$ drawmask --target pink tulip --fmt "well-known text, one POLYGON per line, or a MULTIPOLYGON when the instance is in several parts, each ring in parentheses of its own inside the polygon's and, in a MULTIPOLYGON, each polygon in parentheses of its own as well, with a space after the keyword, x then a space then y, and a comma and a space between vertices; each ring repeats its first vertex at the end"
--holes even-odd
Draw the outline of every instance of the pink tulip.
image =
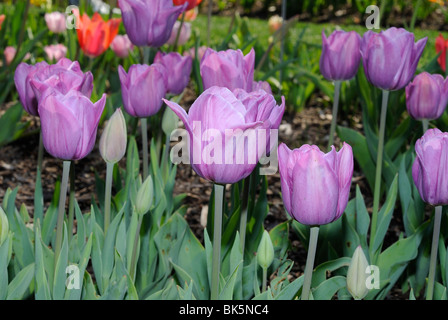
POLYGON ((127 35, 117 35, 114 39, 111 44, 111 48, 117 56, 121 58, 125 58, 129 56, 129 54, 134 48, 134 46, 127 35))
POLYGON ((46 13, 44 17, 48 28, 51 31, 55 33, 62 33, 66 28, 66 19, 64 14, 60 12, 53 12, 51 13, 46 13))
POLYGON ((11 46, 9 46, 4 49, 4 54, 5 60, 7 65, 10 65, 14 59, 16 54, 17 49, 11 46))
MULTIPOLYGON (((177 45, 181 46, 185 44, 189 39, 191 35, 191 23, 185 22, 182 24, 182 28, 180 32, 178 40, 177 45)), ((181 23, 180 21, 176 21, 174 24, 170 37, 167 42, 168 45, 174 45, 181 23)))
POLYGON ((44 47, 44 50, 47 56, 50 61, 58 61, 67 55, 67 48, 62 44, 57 44, 53 45, 49 45, 44 47))

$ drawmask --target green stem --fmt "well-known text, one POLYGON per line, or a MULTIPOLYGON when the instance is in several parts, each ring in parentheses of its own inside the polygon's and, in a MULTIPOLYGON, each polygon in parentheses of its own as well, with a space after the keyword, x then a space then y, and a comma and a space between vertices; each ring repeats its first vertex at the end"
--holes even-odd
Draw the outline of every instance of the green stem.
POLYGON ((55 260, 55 266, 58 259, 59 255, 62 245, 63 235, 64 213, 67 191, 69 175, 71 161, 63 161, 63 172, 61 185, 60 189, 60 193, 58 210, 56 235, 55 252, 54 256, 55 260))
POLYGON ((423 134, 428 130, 429 126, 429 120, 427 119, 423 119, 421 120, 422 122, 423 134))
POLYGON ((377 224, 378 213, 380 197, 382 174, 382 167, 383 157, 384 141, 386 120, 387 110, 388 105, 389 91, 383 89, 382 93, 382 97, 383 95, 380 122, 379 137, 377 153, 376 170, 373 205, 372 218, 370 241, 370 247, 372 248, 374 242, 377 224))
POLYGON ((317 245, 318 236, 319 232, 319 226, 314 226, 310 228, 310 236, 309 245, 306 263, 304 275, 304 279, 301 298, 303 300, 309 300, 309 297, 311 285, 312 275, 314 267, 314 263, 317 245))
POLYGON ((130 270, 130 276, 133 282, 135 282, 135 272, 137 260, 137 251, 138 243, 140 236, 140 231, 142 223, 143 217, 143 215, 140 215, 138 219, 138 224, 134 240, 132 251, 131 261, 130 270))
POLYGON ((105 195, 105 204, 104 225, 104 233, 106 234, 107 231, 110 224, 111 216, 110 218, 111 206, 111 197, 112 187, 113 175, 114 163, 107 162, 106 176, 105 195))
POLYGON ((211 20, 213 5, 213 1, 209 1, 208 11, 207 18, 207 46, 210 47, 211 29, 211 20))
POLYGON ((244 257, 245 244, 246 232, 247 221, 248 209, 248 203, 250 184, 252 174, 248 176, 250 177, 245 178, 243 183, 244 183, 243 189, 242 200, 241 208, 240 225, 239 231, 240 235, 240 239, 241 251, 244 257))
POLYGON ((179 36, 180 38, 181 31, 183 27, 185 19, 186 11, 183 11, 181 17, 180 25, 177 32, 174 44, 173 45, 172 51, 175 52, 177 51, 179 36))
POLYGON ((220 270, 221 248, 222 221, 223 200, 224 194, 224 185, 215 184, 214 187, 215 196, 214 211, 214 221, 213 244, 212 271, 211 288, 211 300, 217 300, 219 296, 219 282, 220 270))
POLYGON ((331 123, 329 139, 328 146, 328 150, 330 150, 334 142, 334 136, 336 127, 338 110, 340 93, 342 82, 340 81, 335 81, 334 86, 335 84, 334 95, 333 106, 332 115, 332 119, 331 123))
POLYGON ((432 245, 431 250, 430 265, 428 279, 428 285, 426 299, 431 301, 433 298, 434 285, 436 268, 437 260, 438 247, 440 232, 441 222, 442 210, 442 206, 435 206, 435 216, 433 230, 432 245))
POLYGON ((262 292, 265 292, 266 291, 267 283, 267 268, 263 268, 263 279, 262 288, 262 292))
POLYGON ((411 19, 410 30, 408 31, 413 32, 415 28, 415 24, 417 19, 417 15, 420 7, 421 5, 422 0, 418 0, 416 5, 413 11, 414 11, 411 19))
MULTIPOLYGON (((280 63, 282 63, 284 59, 285 36, 286 30, 286 0, 282 0, 282 7, 281 11, 282 19, 281 33, 280 54, 280 63)), ((280 86, 279 90, 279 94, 281 94, 282 89, 282 85, 284 68, 280 68, 279 79, 280 86)))
POLYGON ((75 195, 75 177, 74 162, 71 162, 70 169, 69 177, 70 181, 69 202, 69 206, 68 227, 68 233, 69 241, 71 240, 73 232, 74 213, 75 195))
POLYGON ((147 118, 141 118, 141 124, 142 138, 142 142, 143 160, 142 158, 143 166, 143 182, 147 177, 149 172, 148 167, 149 156, 148 153, 148 143, 147 122, 147 118))

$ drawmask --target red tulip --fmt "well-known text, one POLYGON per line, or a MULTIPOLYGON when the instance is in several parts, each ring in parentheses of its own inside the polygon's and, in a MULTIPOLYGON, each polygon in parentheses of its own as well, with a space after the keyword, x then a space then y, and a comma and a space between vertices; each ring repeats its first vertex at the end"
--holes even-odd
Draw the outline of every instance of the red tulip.
POLYGON ((6 17, 3 13, 1 16, 0 14, 0 29, 1 31, 1 27, 6 17))
POLYGON ((435 45, 437 54, 438 53, 441 53, 438 59, 439 60, 437 60, 443 71, 446 71, 446 52, 448 45, 448 40, 445 40, 441 33, 436 39, 436 45, 435 45))
POLYGON ((78 21, 77 28, 78 39, 82 50, 88 57, 97 57, 106 51, 118 33, 121 20, 120 18, 116 18, 104 21, 101 15, 96 12, 91 19, 85 12, 80 18, 79 13, 75 12, 78 21))
POLYGON ((173 4, 176 6, 182 5, 187 2, 188 2, 188 6, 187 6, 186 10, 190 10, 194 8, 199 5, 202 1, 203 0, 173 0, 173 4))

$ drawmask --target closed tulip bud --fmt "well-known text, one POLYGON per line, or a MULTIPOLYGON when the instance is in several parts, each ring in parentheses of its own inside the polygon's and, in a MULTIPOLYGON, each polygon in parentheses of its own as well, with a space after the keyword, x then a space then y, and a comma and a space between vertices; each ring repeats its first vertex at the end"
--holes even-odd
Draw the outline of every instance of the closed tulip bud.
POLYGON ((417 140, 415 147, 416 157, 413 164, 412 171, 412 176, 415 184, 423 201, 434 206, 447 205, 448 203, 448 174, 448 133, 435 128, 427 130, 423 136, 417 140))
POLYGON ((166 108, 162 119, 162 129, 166 136, 170 136, 172 132, 178 128, 178 125, 179 119, 175 113, 170 109, 172 108, 166 108))
POLYGON ((191 31, 192 33, 191 27, 191 23, 186 22, 182 23, 182 28, 179 34, 179 35, 178 39, 177 36, 181 23, 180 21, 176 21, 173 27, 170 37, 167 42, 168 45, 174 45, 177 38, 177 41, 177 45, 181 46, 187 43, 187 42, 191 36, 191 31))
POLYGON ((135 209, 137 214, 142 215, 146 214, 151 208, 153 201, 154 194, 153 189, 153 181, 150 175, 148 175, 148 176, 140 187, 137 193, 135 204, 135 209))
POLYGON ((129 69, 127 74, 121 64, 118 69, 122 92, 123 105, 126 112, 132 116, 141 118, 151 116, 157 113, 163 105, 162 99, 166 93, 166 68, 161 64, 155 63, 151 65, 132 65, 129 69))
POLYGON ((106 126, 102 135, 100 139, 99 146, 100 153, 103 158, 106 162, 115 163, 122 159, 125 154, 126 150, 127 140, 127 133, 126 122, 120 107, 118 108, 111 117, 106 126))
POLYGON ((125 58, 129 56, 129 53, 133 50, 134 46, 130 40, 129 39, 127 35, 117 35, 114 39, 111 44, 111 48, 117 56, 121 58, 125 58))
POLYGON ((159 51, 156 55, 154 59, 154 63, 159 63, 163 65, 166 69, 166 78, 167 92, 176 95, 180 95, 187 86, 189 82, 192 68, 192 58, 188 56, 183 56, 176 52, 172 52, 164 54, 159 51))
POLYGON ((430 120, 438 119, 443 113, 448 103, 448 80, 445 80, 441 75, 437 74, 432 75, 426 72, 423 72, 416 76, 412 82, 405 88, 406 96, 406 104, 408 112, 414 119, 419 120, 427 119, 430 120))
POLYGON ((144 46, 159 47, 165 44, 169 38, 174 24, 180 13, 184 11, 188 5, 188 3, 178 6, 174 6, 172 1, 166 0, 119 0, 118 3, 122 13, 123 24, 132 43, 137 46, 144 46))
POLYGON ((379 33, 371 31, 367 31, 364 35, 361 42, 361 54, 365 73, 368 81, 378 88, 385 90, 392 91, 401 89, 408 85, 415 73, 420 58, 427 42, 427 36, 414 44, 414 34, 404 29, 393 27, 379 33))
POLYGON ((327 80, 336 81, 350 80, 356 75, 361 61, 360 47, 361 39, 360 35, 354 31, 347 32, 340 30, 336 30, 327 38, 324 31, 322 31, 322 52, 320 60, 320 70, 322 74, 327 80))
POLYGON ((4 55, 6 64, 9 65, 11 64, 15 57, 17 51, 15 47, 11 46, 7 46, 4 50, 4 55))
POLYGON ((358 246, 355 250, 353 255, 348 269, 346 278, 347 282, 347 288, 350 293, 354 299, 359 300, 363 299, 367 295, 369 291, 366 284, 367 279, 368 275, 366 272, 366 270, 369 265, 361 246, 358 246))
POLYGON ((352 147, 345 142, 343 146, 337 153, 333 146, 331 151, 325 154, 316 146, 304 145, 298 149, 290 150, 285 144, 281 144, 278 149, 278 156, 282 195, 286 211, 301 224, 314 226, 327 224, 336 220, 343 214, 348 202, 354 166, 352 147))
POLYGON ((270 118, 271 114, 278 108, 281 115, 285 102, 282 98, 282 105, 278 107, 275 99, 263 98, 260 94, 269 95, 265 92, 249 93, 249 97, 240 98, 227 88, 221 87, 211 87, 202 93, 189 109, 188 114, 182 107, 175 103, 164 99, 165 103, 172 109, 183 122, 189 135, 189 143, 190 161, 193 169, 203 178, 218 184, 229 184, 237 182, 246 177, 252 172, 260 159, 266 152, 267 143, 273 119, 277 119, 277 116, 270 118), (264 138, 259 138, 264 134, 264 138))
POLYGON ((255 51, 252 49, 245 57, 241 50, 236 50, 230 49, 223 51, 216 51, 208 47, 200 63, 200 71, 202 78, 204 89, 207 89, 213 86, 224 87, 228 88, 229 90, 242 89, 248 92, 253 91, 255 56, 255 51))
POLYGON ((258 263, 262 268, 267 269, 272 263, 274 259, 274 249, 272 241, 269 234, 266 230, 264 230, 263 235, 258 247, 257 252, 257 259, 258 263))
POLYGON ((50 13, 46 13, 44 17, 47 25, 48 29, 54 33, 62 33, 66 28, 66 21, 65 14, 64 14, 60 12, 54 12, 50 13))
POLYGON ((39 111, 43 141, 44 146, 48 153, 57 158, 64 160, 78 160, 83 158, 89 154, 95 145, 98 124, 106 102, 106 95, 104 94, 100 100, 93 104, 89 98, 78 91, 72 90, 65 95, 55 91, 47 90, 41 99, 39 105, 39 111))
POLYGON ((3 244, 8 236, 9 230, 9 226, 8 219, 5 213, 1 207, 0 205, 0 246, 3 244))

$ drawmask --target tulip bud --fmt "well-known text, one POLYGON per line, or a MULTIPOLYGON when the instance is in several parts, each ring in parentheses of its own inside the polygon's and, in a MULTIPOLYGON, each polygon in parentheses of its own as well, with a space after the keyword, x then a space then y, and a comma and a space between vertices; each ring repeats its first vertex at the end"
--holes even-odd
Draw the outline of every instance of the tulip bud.
POLYGON ((2 245, 8 236, 9 230, 9 225, 7 217, 0 205, 0 246, 2 245))
POLYGON ((346 278, 347 280, 347 288, 350 293, 354 299, 359 300, 363 299, 367 295, 369 291, 366 285, 366 281, 368 276, 366 273, 366 270, 368 266, 368 262, 363 251, 361 246, 358 246, 355 251, 352 257, 348 270, 346 278))
POLYGON ((178 128, 178 123, 179 119, 175 113, 170 109, 172 108, 166 108, 162 119, 162 129, 166 136, 170 136, 172 132, 178 128))
POLYGON ((152 179, 150 175, 149 175, 140 187, 137 193, 137 195, 135 203, 135 209, 137 214, 142 215, 146 214, 152 206, 154 193, 153 192, 153 183, 152 179))
POLYGON ((274 259, 274 248, 269 234, 265 229, 261 240, 258 247, 257 252, 257 259, 258 263, 263 269, 267 269, 272 263, 274 259))
POLYGON ((122 159, 126 152, 127 138, 126 122, 120 107, 118 108, 111 117, 106 126, 100 140, 99 148, 101 155, 106 162, 115 163, 122 159))

